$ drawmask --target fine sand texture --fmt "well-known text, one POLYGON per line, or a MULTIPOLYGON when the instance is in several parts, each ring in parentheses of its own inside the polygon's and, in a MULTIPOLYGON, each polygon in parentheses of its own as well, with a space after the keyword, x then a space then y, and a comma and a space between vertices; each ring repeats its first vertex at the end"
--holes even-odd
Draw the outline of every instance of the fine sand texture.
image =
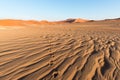
POLYGON ((0 80, 120 80, 120 21, 98 21, 94 22, 79 23, 65 24, 46 25, 28 26, 13 26, 15 27, 7 26, 0 26, 0 80))

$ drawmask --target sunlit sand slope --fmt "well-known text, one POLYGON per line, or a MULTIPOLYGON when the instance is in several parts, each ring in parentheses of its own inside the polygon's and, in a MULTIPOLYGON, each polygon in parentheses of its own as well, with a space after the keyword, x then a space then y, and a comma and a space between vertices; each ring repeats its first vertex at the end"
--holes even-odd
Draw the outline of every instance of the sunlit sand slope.
POLYGON ((81 24, 68 24, 52 25, 32 27, 25 27, 17 28, 1 27, 0 30, 0 80, 120 80, 120 27, 119 22, 112 22, 114 23, 107 21, 109 22, 89 22, 81 24))

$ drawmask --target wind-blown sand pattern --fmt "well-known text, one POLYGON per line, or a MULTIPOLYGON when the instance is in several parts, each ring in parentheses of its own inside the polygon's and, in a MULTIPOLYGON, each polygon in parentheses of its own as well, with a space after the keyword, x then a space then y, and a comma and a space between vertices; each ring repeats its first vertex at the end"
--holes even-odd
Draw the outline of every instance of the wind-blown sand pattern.
POLYGON ((115 21, 100 21, 98 22, 94 22, 78 23, 70 24, 42 25, 34 27, 28 26, 20 28, 8 29, 4 30, 0 29, 0 80, 120 80, 120 26, 119 21, 113 22, 115 21))

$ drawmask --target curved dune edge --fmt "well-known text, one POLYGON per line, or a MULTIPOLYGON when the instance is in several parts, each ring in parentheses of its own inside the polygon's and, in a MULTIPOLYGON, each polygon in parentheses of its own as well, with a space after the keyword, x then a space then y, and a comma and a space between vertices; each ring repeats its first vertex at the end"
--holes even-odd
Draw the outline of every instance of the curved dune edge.
POLYGON ((22 31, 12 30, 5 34, 5 35, 9 35, 13 33, 14 33, 12 40, 5 36, 7 40, 0 41, 0 80, 119 80, 120 78, 120 28, 115 28, 112 24, 116 25, 116 23, 110 23, 109 25, 105 23, 100 23, 98 24, 102 27, 97 26, 98 22, 93 24, 89 23, 89 25, 83 24, 78 26, 78 24, 76 25, 60 25, 50 26, 43 28, 40 27, 23 28, 22 31), (19 36, 18 35, 18 34, 24 34, 19 36), (72 27, 67 27, 69 26, 74 26, 72 27))

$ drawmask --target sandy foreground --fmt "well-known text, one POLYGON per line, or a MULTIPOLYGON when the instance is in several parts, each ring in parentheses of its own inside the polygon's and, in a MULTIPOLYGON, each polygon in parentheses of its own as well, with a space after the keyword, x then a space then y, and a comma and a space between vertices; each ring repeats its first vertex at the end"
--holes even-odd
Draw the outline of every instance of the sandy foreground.
POLYGON ((12 27, 10 26, 0 26, 0 80, 120 80, 120 26, 119 22, 109 22, 105 21, 107 22, 91 22, 83 23, 67 24, 51 25, 29 26, 23 26, 25 27, 17 26, 12 27))

